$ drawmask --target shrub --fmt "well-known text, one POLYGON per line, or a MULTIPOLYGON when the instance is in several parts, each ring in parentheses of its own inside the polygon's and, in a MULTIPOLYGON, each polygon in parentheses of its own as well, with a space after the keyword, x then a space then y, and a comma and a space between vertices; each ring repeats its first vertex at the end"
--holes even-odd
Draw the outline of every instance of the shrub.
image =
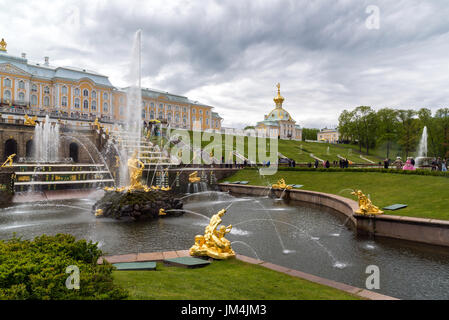
POLYGON ((58 234, 54 236, 43 235, 32 240, 23 240, 14 236, 11 240, 0 241, 0 299, 17 299, 21 300, 28 299, 57 300, 88 299, 121 299, 127 297, 127 292, 113 283, 112 272, 114 267, 106 262, 100 266, 96 263, 102 252, 97 248, 97 244, 83 240, 76 241, 75 236, 64 234, 58 234), (80 290, 67 288, 65 283, 70 274, 66 273, 66 268, 71 265, 79 267, 80 277, 80 290))

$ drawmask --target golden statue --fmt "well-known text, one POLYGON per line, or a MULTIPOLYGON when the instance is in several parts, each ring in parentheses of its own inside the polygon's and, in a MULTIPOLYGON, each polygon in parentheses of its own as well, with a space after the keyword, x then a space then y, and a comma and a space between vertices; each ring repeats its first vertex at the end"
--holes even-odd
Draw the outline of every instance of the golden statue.
POLYGON ((130 185, 128 188, 129 191, 137 190, 141 190, 145 189, 143 184, 141 182, 142 173, 144 168, 144 163, 137 158, 138 151, 136 150, 135 150, 132 156, 128 161, 128 167, 130 178, 130 185))
POLYGON ((165 191, 170 191, 171 189, 172 188, 168 186, 166 187, 161 187, 160 190, 165 191))
POLYGON ((26 113, 24 116, 25 120, 24 124, 27 125, 31 126, 35 126, 36 125, 35 121, 36 121, 38 117, 37 116, 31 117, 33 118, 29 117, 26 113))
POLYGON ((159 212, 159 216, 165 216, 166 214, 165 209, 161 208, 160 208, 159 212))
POLYGON ((95 212, 95 216, 102 216, 103 214, 103 210, 101 209, 97 209, 95 212))
POLYGON ((99 123, 98 118, 96 118, 93 124, 93 125, 97 127, 97 130, 101 130, 102 129, 102 125, 99 123))
POLYGON ((379 215, 384 213, 383 211, 378 208, 378 207, 373 205, 371 201, 367 196, 363 194, 361 190, 355 190, 350 194, 358 196, 358 202, 359 208, 356 212, 357 214, 364 215, 379 215))
POLYGON ((13 158, 17 155, 15 154, 11 154, 6 160, 0 167, 11 167, 13 163, 13 158))
POLYGON ((3 38, 2 38, 0 42, 0 51, 8 51, 6 50, 7 44, 3 38))
POLYGON ((232 228, 232 224, 226 227, 221 225, 217 231, 217 227, 221 224, 222 220, 221 217, 226 213, 226 209, 222 209, 210 219, 209 225, 205 229, 205 234, 195 236, 195 244, 191 247, 189 251, 190 255, 195 256, 208 256, 215 259, 227 259, 235 256, 235 252, 232 250, 230 241, 225 238, 225 234, 230 232, 232 228))
POLYGON ((195 183, 200 181, 202 179, 199 177, 197 177, 198 172, 196 171, 190 174, 189 175, 189 182, 191 183, 195 183))
POLYGON ((285 181, 283 178, 279 180, 278 181, 277 183, 272 185, 273 190, 274 189, 278 189, 282 190, 287 189, 289 190, 292 189, 292 186, 286 185, 285 181))
POLYGON ((119 156, 115 156, 116 160, 115 167, 118 168, 120 167, 120 160, 119 156))

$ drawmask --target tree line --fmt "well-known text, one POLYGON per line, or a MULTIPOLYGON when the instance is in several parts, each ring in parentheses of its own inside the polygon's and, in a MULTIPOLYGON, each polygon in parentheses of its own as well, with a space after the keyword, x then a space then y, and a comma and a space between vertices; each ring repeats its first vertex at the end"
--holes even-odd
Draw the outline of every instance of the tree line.
POLYGON ((427 126, 428 140, 428 149, 427 156, 432 157, 440 157, 449 158, 449 108, 444 108, 438 109, 433 115, 431 109, 423 108, 417 111, 413 109, 400 109, 384 108, 377 111, 368 106, 360 106, 352 110, 345 110, 340 114, 338 127, 341 142, 358 144, 360 153, 363 148, 366 153, 375 148, 381 146, 385 149, 385 157, 390 158, 394 146, 407 157, 413 156, 418 146, 423 130, 424 126, 427 126))

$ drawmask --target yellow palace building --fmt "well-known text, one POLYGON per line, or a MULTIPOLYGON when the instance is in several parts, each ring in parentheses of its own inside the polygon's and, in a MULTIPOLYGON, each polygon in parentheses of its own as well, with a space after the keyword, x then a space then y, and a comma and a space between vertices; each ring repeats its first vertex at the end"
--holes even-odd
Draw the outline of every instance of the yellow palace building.
MULTIPOLYGON (((24 53, 19 57, 7 54, 6 43, 3 38, 0 42, 0 105, 1 121, 20 123, 23 119, 24 114, 46 117, 47 113, 50 117, 59 119, 66 124, 80 126, 88 126, 97 118, 106 127, 112 127, 114 123, 119 123, 124 120, 126 113, 126 88, 120 88, 114 87, 106 76, 93 71, 80 68, 68 67, 58 67, 50 65, 49 57, 45 57, 43 63, 35 63, 29 62, 24 53)), ((222 119, 218 114, 212 111, 213 107, 191 100, 187 97, 153 89, 142 89, 142 105, 140 110, 143 122, 156 119, 174 128, 182 128, 201 131, 220 130, 222 119)))

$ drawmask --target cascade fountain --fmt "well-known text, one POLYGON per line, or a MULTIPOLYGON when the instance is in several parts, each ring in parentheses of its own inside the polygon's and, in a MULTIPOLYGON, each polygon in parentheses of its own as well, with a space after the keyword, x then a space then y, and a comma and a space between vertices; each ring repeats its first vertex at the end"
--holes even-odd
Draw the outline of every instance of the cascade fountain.
POLYGON ((51 123, 48 114, 43 122, 36 124, 34 133, 33 144, 34 153, 33 155, 33 159, 38 162, 43 162, 47 163, 52 162, 56 162, 60 160, 59 155, 59 139, 60 141, 59 124, 57 123, 51 123))

